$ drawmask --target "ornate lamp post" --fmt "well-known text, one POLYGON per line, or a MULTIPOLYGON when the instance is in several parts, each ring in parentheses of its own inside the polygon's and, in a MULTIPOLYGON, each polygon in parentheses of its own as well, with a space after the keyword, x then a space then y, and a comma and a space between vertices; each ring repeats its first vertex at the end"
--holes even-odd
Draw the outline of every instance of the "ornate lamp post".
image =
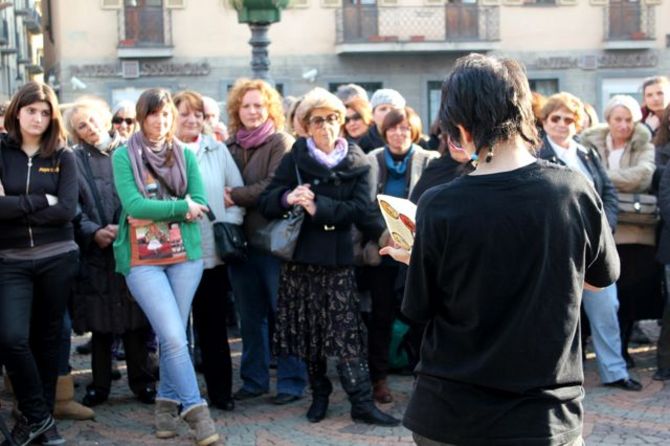
POLYGON ((270 24, 280 21, 281 12, 288 4, 289 0, 232 0, 233 7, 237 10, 239 23, 248 23, 252 34, 249 44, 252 46, 252 58, 251 65, 254 78, 258 78, 272 82, 269 73, 270 62, 268 54, 268 47, 271 42, 268 36, 268 31, 270 24))

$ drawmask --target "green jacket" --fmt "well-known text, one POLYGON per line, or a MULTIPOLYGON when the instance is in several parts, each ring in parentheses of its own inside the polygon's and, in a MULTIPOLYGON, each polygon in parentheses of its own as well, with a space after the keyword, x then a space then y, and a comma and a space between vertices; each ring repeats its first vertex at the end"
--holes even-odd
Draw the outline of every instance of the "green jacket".
MULTIPOLYGON (((129 226, 127 221, 128 215, 134 218, 158 221, 180 221, 181 232, 188 259, 193 260, 201 258, 201 241, 198 221, 188 222, 184 219, 189 208, 186 200, 165 201, 146 198, 138 190, 134 177, 127 147, 123 146, 114 152, 112 160, 114 176, 114 181, 122 207, 119 223, 118 235, 113 245, 116 263, 116 271, 125 275, 130 271, 131 250, 129 238, 129 226)), ((206 196, 196 158, 190 150, 184 150, 188 184, 187 191, 192 200, 200 204, 207 204, 206 196)))

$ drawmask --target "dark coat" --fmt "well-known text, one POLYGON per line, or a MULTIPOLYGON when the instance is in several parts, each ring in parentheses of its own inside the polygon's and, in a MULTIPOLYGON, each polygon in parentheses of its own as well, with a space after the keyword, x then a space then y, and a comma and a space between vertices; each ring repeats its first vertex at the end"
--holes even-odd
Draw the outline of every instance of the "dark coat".
POLYGON ((660 180, 658 195, 658 203, 660 210, 663 224, 661 225, 660 236, 657 252, 657 259, 664 264, 670 264, 670 180, 670 168, 664 168, 662 172, 662 176, 660 180))
POLYGON ((59 149, 47 158, 37 154, 30 158, 21 150, 20 145, 6 134, 0 134, 0 183, 3 187, 4 195, 0 201, 0 249, 30 248, 56 242, 69 241, 73 239, 73 229, 71 221, 76 215, 77 194, 76 167, 73 153, 66 149, 59 149), (58 203, 50 206, 47 199, 47 194, 58 197, 58 203))
POLYGON ((659 191, 660 185, 660 181, 662 177, 667 164, 670 159, 670 142, 666 142, 665 144, 655 147, 655 158, 656 168, 654 174, 652 178, 652 186, 651 190, 655 193, 659 191))
MULTIPOLYGON (((295 251, 293 261, 298 263, 333 266, 353 265, 353 246, 351 230, 353 224, 368 224, 370 216, 369 185, 368 173, 370 166, 364 153, 356 146, 350 144, 346 158, 332 169, 328 169, 313 159, 309 154, 305 139, 298 139, 289 153, 285 155, 276 171, 271 183, 259 198, 259 210, 268 219, 280 218, 287 210, 282 203, 283 195, 297 186, 295 166, 297 164, 303 182, 311 184, 311 189, 315 194, 316 212, 313 217, 306 214, 295 251)), ((379 226, 378 234, 383 230, 383 226, 379 226)))
POLYGON ((79 192, 79 202, 82 212, 75 225, 76 238, 81 250, 81 276, 76 285, 73 297, 72 313, 73 327, 76 332, 84 332, 88 331, 118 334, 148 326, 148 322, 141 309, 130 295, 122 275, 115 273, 115 264, 112 245, 102 250, 94 240, 95 232, 108 224, 118 224, 121 205, 114 186, 111 157, 102 154, 93 147, 83 144, 75 148, 78 172, 79 192), (96 202, 96 193, 99 200, 99 206, 96 202))
MULTIPOLYGON (((593 179, 595 189, 602 201, 608 223, 614 232, 617 226, 618 212, 618 195, 616 189, 601 162, 599 154, 593 148, 580 145, 581 150, 577 149, 577 154, 579 158, 586 167, 593 179)), ((538 150, 537 157, 561 165, 566 165, 557 157, 546 136, 543 136, 543 146, 538 150)))

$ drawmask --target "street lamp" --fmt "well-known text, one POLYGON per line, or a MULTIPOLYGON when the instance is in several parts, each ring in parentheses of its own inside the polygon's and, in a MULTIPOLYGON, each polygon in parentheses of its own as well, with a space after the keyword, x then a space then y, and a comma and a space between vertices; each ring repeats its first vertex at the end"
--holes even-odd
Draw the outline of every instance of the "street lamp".
POLYGON ((231 3, 238 13, 238 23, 248 23, 251 30, 251 39, 248 41, 252 48, 252 56, 251 65, 254 78, 262 79, 272 83, 269 72, 270 62, 268 54, 268 47, 271 42, 268 36, 268 32, 270 24, 280 21, 281 12, 288 4, 289 0, 232 0, 231 3))

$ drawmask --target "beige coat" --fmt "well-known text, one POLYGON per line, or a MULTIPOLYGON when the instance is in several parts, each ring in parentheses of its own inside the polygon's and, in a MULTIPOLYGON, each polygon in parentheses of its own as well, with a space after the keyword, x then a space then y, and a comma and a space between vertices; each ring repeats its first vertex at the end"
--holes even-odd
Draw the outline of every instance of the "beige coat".
MULTIPOLYGON (((607 147, 606 140, 609 133, 609 127, 605 124, 587 130, 582 134, 581 143, 595 148, 601 157, 602 163, 618 192, 629 193, 648 193, 650 188, 655 167, 655 154, 654 147, 651 141, 651 134, 645 126, 639 123, 635 127, 631 139, 626 145, 618 169, 610 169, 608 163, 609 151, 607 147)), ((614 237, 617 244, 634 244, 655 245, 655 227, 624 224, 619 224, 614 237)))

